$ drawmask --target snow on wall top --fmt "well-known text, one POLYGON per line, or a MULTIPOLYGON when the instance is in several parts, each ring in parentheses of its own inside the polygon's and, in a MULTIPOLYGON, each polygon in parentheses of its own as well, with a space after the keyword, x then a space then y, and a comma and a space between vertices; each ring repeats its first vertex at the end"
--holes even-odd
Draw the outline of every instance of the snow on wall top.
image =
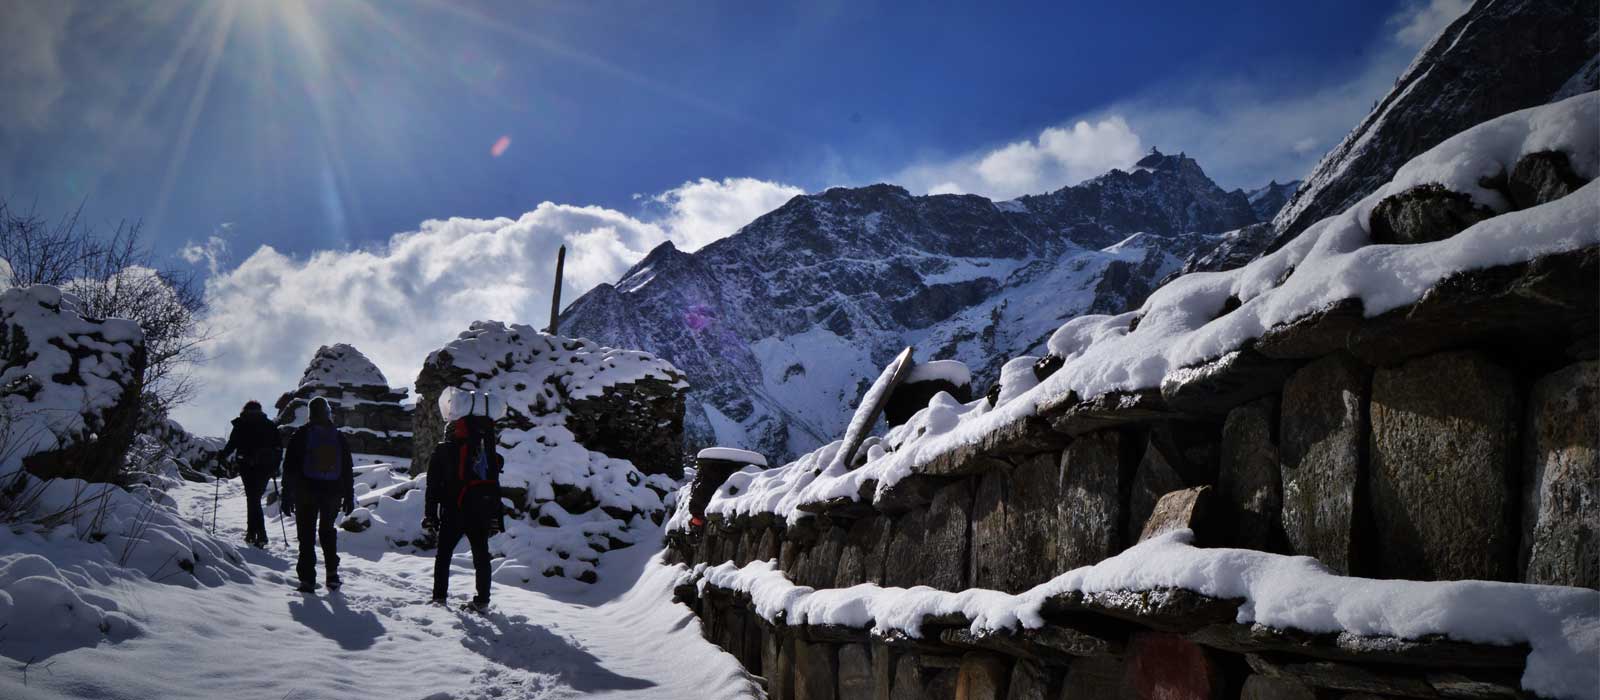
POLYGON ((517 375, 518 379, 503 387, 477 386, 498 393, 512 407, 539 405, 554 398, 545 391, 546 380, 559 381, 568 397, 575 399, 591 398, 601 395, 607 387, 653 378, 666 381, 678 388, 688 388, 681 373, 669 363, 646 352, 605 347, 583 338, 573 339, 549 335, 523 324, 507 324, 497 321, 475 321, 469 328, 440 350, 430 353, 425 364, 438 367, 443 361, 443 353, 448 355, 448 365, 467 370, 480 379, 495 377, 494 383, 505 384, 504 378, 517 375))
MULTIPOLYGON (((1076 317, 1059 328, 1048 341, 1048 351, 1065 359, 1061 369, 1027 390, 1003 387, 993 408, 983 398, 966 404, 937 400, 905 424, 890 431, 863 466, 852 471, 834 461, 838 440, 782 467, 741 479, 737 491, 719 490, 706 511, 731 516, 771 511, 796 521, 810 516, 796 507, 837 497, 855 498, 864 483, 874 481, 879 494, 918 466, 1075 394, 1081 397, 1158 388, 1164 378, 1237 350, 1277 324, 1293 321, 1345 299, 1359 299, 1369 317, 1415 302, 1427 290, 1453 273, 1524 262, 1545 255, 1600 245, 1600 210, 1593 205, 1600 194, 1600 141, 1600 91, 1492 119, 1448 139, 1399 168, 1393 180, 1342 213, 1317 222, 1283 248, 1236 270, 1185 274, 1152 294, 1137 312, 1076 317), (1491 217, 1446 240, 1412 245, 1370 245, 1369 218, 1378 201, 1421 184, 1438 183, 1500 213, 1508 211, 1508 201, 1479 183, 1511 168, 1522 156, 1543 151, 1563 151, 1576 174, 1590 182, 1571 195, 1544 205, 1491 217), (1218 316, 1230 296, 1242 303, 1237 310, 1218 316)), ((1012 379, 1028 375, 1019 366, 1012 379)))
POLYGON ((0 291, 0 413, 7 437, 20 449, 8 449, 0 466, 0 472, 13 470, 24 456, 60 447, 87 430, 95 430, 94 418, 115 406, 134 377, 131 361, 143 343, 143 333, 136 323, 121 319, 94 320, 83 316, 81 300, 52 286, 37 285, 0 291), (93 354, 75 362, 71 351, 87 351, 93 354))
POLYGON ((1548 697, 1593 699, 1600 695, 1600 667, 1593 662, 1600 649, 1600 594, 1584 589, 1482 581, 1423 582, 1367 579, 1335 575, 1314 559, 1238 549, 1192 547, 1193 531, 1182 529, 1161 535, 1096 564, 1075 569, 1017 595, 982 589, 948 592, 926 588, 884 588, 870 583, 842 589, 819 590, 792 584, 772 562, 757 561, 738 568, 730 562, 703 570, 700 583, 750 593, 754 611, 771 621, 781 613, 787 624, 870 626, 879 632, 898 630, 919 637, 922 620, 928 615, 959 614, 971 619, 973 631, 1042 627, 1042 604, 1051 596, 1075 591, 1091 595, 1178 588, 1221 599, 1244 599, 1236 622, 1317 633, 1343 632, 1410 639, 1440 634, 1461 641, 1500 645, 1530 644, 1531 650, 1521 681, 1523 689, 1548 697))
POLYGON ((388 382, 376 365, 355 347, 342 343, 329 346, 320 346, 299 382, 299 387, 314 386, 330 387, 341 386, 388 386, 388 382))

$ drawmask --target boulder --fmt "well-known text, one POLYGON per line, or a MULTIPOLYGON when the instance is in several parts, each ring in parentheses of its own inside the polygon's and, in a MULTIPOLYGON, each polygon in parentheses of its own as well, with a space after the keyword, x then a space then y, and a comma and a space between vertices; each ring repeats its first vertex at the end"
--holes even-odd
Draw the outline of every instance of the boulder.
POLYGON ((1525 209, 1562 198, 1582 187, 1586 182, 1575 174, 1565 153, 1558 151, 1543 151, 1526 155, 1517 162, 1508 176, 1507 189, 1513 205, 1519 209, 1525 209))
POLYGON ((9 288, 0 293, 0 473, 12 471, 20 464, 33 474, 43 478, 63 477, 103 483, 116 479, 138 429, 146 359, 143 331, 132 321, 117 319, 98 320, 85 315, 83 301, 50 285, 9 288))
POLYGON ((1219 526, 1227 535, 1228 545, 1271 552, 1281 551, 1283 542, 1282 511, 1283 497, 1279 450, 1274 436, 1278 410, 1278 397, 1267 397, 1231 410, 1223 426, 1221 444, 1221 463, 1217 485, 1219 526))
POLYGON ((1132 480, 1128 503, 1128 516, 1124 531, 1131 534, 1143 532, 1159 501, 1167 494, 1184 489, 1184 482, 1159 448, 1153 442, 1147 445, 1132 480))
POLYGON ((816 643, 794 640, 794 700, 833 700, 836 696, 836 678, 839 672, 839 667, 834 646, 826 643, 816 643))
POLYGON ((1063 571, 1096 563, 1119 552, 1124 541, 1119 529, 1125 518, 1124 496, 1130 476, 1123 466, 1123 436, 1115 430, 1103 430, 1082 435, 1067 447, 1061 458, 1059 483, 1061 487, 1057 516, 1059 532, 1058 567, 1063 571))
POLYGON ((867 644, 854 643, 840 646, 837 653, 838 667, 838 700, 873 700, 875 684, 872 654, 867 644))
POLYGON ((1600 444, 1600 415, 1600 363, 1592 361, 1573 364, 1537 380, 1530 393, 1522 471, 1522 508, 1520 568, 1522 580, 1529 583, 1600 588, 1600 444))
POLYGON ((1357 492, 1363 472, 1362 453, 1366 427, 1365 406, 1368 394, 1370 370, 1344 353, 1327 356, 1304 367, 1291 376, 1283 388, 1281 418, 1282 525, 1292 553, 1316 557, 1336 573, 1352 574, 1355 551, 1355 532, 1358 513, 1357 492))
POLYGON ((1382 244, 1415 244, 1447 239, 1475 224, 1494 216, 1493 210, 1474 203, 1469 195, 1449 190, 1439 185, 1430 183, 1417 186, 1398 194, 1388 196, 1379 202, 1371 212, 1369 228, 1372 242, 1382 244))
POLYGON ((1371 430, 1368 482, 1374 525, 1384 540, 1375 553, 1381 576, 1419 580, 1512 580, 1517 536, 1513 518, 1517 495, 1512 490, 1519 412, 1515 381, 1510 373, 1476 352, 1450 352, 1416 359, 1397 367, 1378 370, 1373 379, 1370 414, 1371 430))
POLYGON ((1207 519, 1211 517, 1212 486, 1200 486, 1192 488, 1173 491, 1163 495, 1144 524, 1139 538, 1141 542, 1173 530, 1190 529, 1196 533, 1195 544, 1209 544, 1219 536, 1218 528, 1207 519))
POLYGON ((1008 659, 994 654, 978 652, 970 652, 962 656, 956 683, 955 700, 1006 700, 1011 663, 1008 659))

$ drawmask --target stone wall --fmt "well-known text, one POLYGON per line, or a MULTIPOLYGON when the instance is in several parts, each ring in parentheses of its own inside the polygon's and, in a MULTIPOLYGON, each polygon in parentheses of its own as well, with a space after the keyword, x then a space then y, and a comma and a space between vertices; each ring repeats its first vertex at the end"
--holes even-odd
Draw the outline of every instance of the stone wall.
MULTIPOLYGON (((693 564, 774 559, 796 585, 837 589, 865 582, 956 591, 974 587, 1017 593, 1175 527, 1192 528, 1199 544, 1314 556, 1336 572, 1373 578, 1512 581, 1600 588, 1599 363, 1595 320, 1600 319, 1600 251, 1592 248, 1519 265, 1464 273, 1443 281, 1415 304, 1372 318, 1340 305, 1267 332, 1255 345, 1202 366, 1155 391, 1067 400, 921 466, 874 502, 834 501, 801 507, 816 515, 791 526, 771 514, 727 520, 714 514, 702 532, 669 532, 669 558, 693 564)), ((963 620, 930 620, 921 639, 875 638, 865 630, 818 629, 761 620, 735 591, 681 591, 701 616, 708 637, 767 679, 774 698, 1340 697, 1357 692, 1400 697, 1516 697, 1526 649, 1304 634, 1235 624, 1238 601, 1214 601, 1181 591, 1125 609, 1107 602, 1058 601, 1045 629, 975 640, 963 620)))

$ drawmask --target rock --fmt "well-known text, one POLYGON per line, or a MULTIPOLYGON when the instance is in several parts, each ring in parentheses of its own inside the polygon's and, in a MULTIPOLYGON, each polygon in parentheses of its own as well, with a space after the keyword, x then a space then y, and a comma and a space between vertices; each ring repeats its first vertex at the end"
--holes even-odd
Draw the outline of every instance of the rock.
POLYGON ((880 516, 862 519, 850 524, 843 545, 833 587, 844 588, 862 583, 882 583, 884 560, 890 539, 891 529, 888 518, 880 516))
POLYGON ((1416 186, 1404 192, 1386 197, 1371 211, 1370 230, 1372 243, 1381 244, 1413 244, 1444 240, 1479 222, 1495 216, 1494 211, 1473 202, 1469 195, 1448 190, 1439 185, 1430 183, 1416 186))
POLYGON ((1293 553, 1315 557, 1336 573, 1352 574, 1355 552, 1354 538, 1358 508, 1356 494, 1363 472, 1361 461, 1366 425, 1364 406, 1368 396, 1369 370, 1345 354, 1335 354, 1309 364, 1290 377, 1283 390, 1281 415, 1283 500, 1283 528, 1293 553))
POLYGON ((972 586, 1017 593, 1049 580, 1063 571, 1056 563, 1060 548, 1057 529, 1059 453, 1045 452, 1021 459, 1012 470, 988 472, 979 480, 972 513, 970 582, 972 586))
POLYGON ((1338 339, 1339 345, 1369 364, 1386 365, 1443 350, 1476 347, 1498 348, 1533 364, 1595 358, 1600 346, 1600 286, 1591 283, 1600 276, 1600 247, 1590 246, 1580 250, 1543 256, 1532 261, 1453 274, 1428 289, 1417 302, 1362 321, 1356 329, 1338 339))
POLYGON ((1284 379, 1295 367, 1295 363, 1266 356, 1254 349, 1247 347, 1197 365, 1178 369, 1168 373, 1161 381, 1161 398, 1173 411, 1192 414, 1223 414, 1233 407, 1262 396, 1277 393, 1284 379))
POLYGON ((1210 626, 1234 621, 1244 599, 1222 599, 1179 588, 1156 588, 1145 590, 1113 590, 1087 594, 1072 592, 1050 595, 1043 601, 1042 610, 1044 615, 1068 615, 1085 612, 1112 617, 1161 631, 1188 634, 1210 626))
POLYGON ((1221 695, 1223 684, 1221 670, 1206 649, 1176 634, 1156 632, 1143 632, 1133 635, 1127 655, 1128 673, 1138 698, 1161 698, 1205 700, 1221 695))
POLYGON ((1530 393, 1522 477, 1522 549, 1519 568, 1526 583, 1600 588, 1600 463, 1595 435, 1600 435, 1600 363, 1592 361, 1571 365, 1537 380, 1530 393))
POLYGON ((1005 700, 1011 667, 1010 661, 998 655, 978 652, 970 652, 962 656, 956 683, 955 700, 1005 700))
POLYGON ((885 559, 884 585, 895 587, 909 587, 922 584, 922 574, 928 558, 923 548, 924 534, 926 530, 927 509, 917 509, 894 518, 891 537, 885 559))
POLYGON ((1517 423, 1521 418, 1513 375, 1475 352, 1451 352, 1420 358, 1395 368, 1379 369, 1374 377, 1371 398, 1371 433, 1368 481, 1374 525, 1384 540, 1376 553, 1382 576, 1418 580, 1512 580, 1517 536, 1513 518, 1516 496, 1510 489, 1516 455, 1517 423))
POLYGON ((1059 696, 1060 700, 1076 700, 1080 698, 1090 698, 1110 700, 1132 700, 1136 697, 1128 683, 1128 671, 1126 663, 1118 656, 1095 656, 1076 660, 1069 666, 1059 696))
POLYGON ((1550 202, 1570 194, 1583 186, 1586 182, 1573 172, 1567 155, 1559 151, 1543 151, 1526 155, 1517 162, 1508 177, 1507 188, 1513 205, 1520 210, 1550 202))
POLYGON ((1278 407, 1278 397, 1267 397, 1231 410, 1223 426, 1221 448, 1222 457, 1218 482, 1219 526, 1228 536, 1228 545, 1264 551, 1274 552, 1282 550, 1283 534, 1281 517, 1283 500, 1279 450, 1274 438, 1278 407))
POLYGON ((94 482, 110 482, 118 476, 139 427, 146 361, 145 338, 137 324, 123 319, 97 319, 86 316, 83 301, 46 284, 0 290, 0 443, 0 471, 11 472, 19 462, 29 473, 42 478, 76 478, 94 482))
POLYGON ((1241 690, 1240 700, 1317 700, 1317 695, 1310 687, 1296 680, 1285 678, 1275 678, 1257 674, 1247 678, 1241 690))
POLYGON ((925 700, 930 697, 926 692, 917 655, 913 654, 902 654, 895 665, 892 688, 890 694, 890 700, 925 700))
POLYGON ((833 700, 836 696, 835 680, 839 671, 834 645, 796 640, 792 643, 794 647, 794 700, 833 700))
POLYGON ((791 635, 772 635, 768 641, 763 653, 771 657, 772 663, 763 662, 764 669, 768 669, 768 696, 774 700, 795 700, 796 677, 795 668, 795 641, 791 635))
POLYGON ((1525 665, 1529 649, 1528 645, 1498 646, 1456 641, 1437 635, 1428 635, 1413 640, 1384 636, 1367 636, 1349 632, 1314 634, 1297 630, 1273 628, 1261 625, 1224 622, 1192 632, 1187 637, 1203 645, 1236 653, 1269 652, 1337 661, 1419 667, 1482 669, 1520 669, 1525 665))
POLYGON ((1007 692, 1006 700, 1054 700, 1052 675, 1047 669, 1036 662, 1026 659, 1020 659, 1013 664, 1007 692))
POLYGON ((970 372, 964 364, 953 360, 941 360, 915 365, 902 382, 894 388, 884 406, 884 418, 888 426, 892 427, 904 424, 917 412, 928 406, 931 399, 940 392, 946 392, 964 405, 972 400, 972 385, 970 372))
POLYGON ((1125 518, 1122 494, 1131 475, 1125 473, 1122 462, 1123 436, 1113 429, 1082 435, 1067 447, 1062 456, 1059 473, 1061 488, 1058 510, 1059 544, 1058 567, 1063 571, 1096 563, 1120 551, 1123 540, 1118 528, 1125 518))
POLYGON ((680 375, 665 378, 645 377, 636 381, 609 386, 596 397, 571 399, 566 403, 569 414, 565 422, 579 443, 593 451, 631 462, 644 474, 664 474, 674 479, 682 479, 685 453, 683 447, 685 388, 680 375))
POLYGON ((1269 678, 1292 680, 1316 688, 1393 696, 1428 698, 1499 699, 1528 697, 1520 689, 1520 672, 1504 670, 1466 671, 1423 671, 1386 667, 1380 664, 1365 665, 1271 657, 1260 654, 1249 654, 1245 657, 1251 669, 1269 678))
POLYGON ((872 655, 866 644, 848 644, 838 647, 838 700, 872 700, 874 696, 874 676, 872 655))
POLYGON ((1211 516, 1211 486, 1201 486, 1167 493, 1158 502, 1153 512, 1145 523, 1139 538, 1141 542, 1172 530, 1187 529, 1194 531, 1197 545, 1205 544, 1215 540, 1218 535, 1217 528, 1208 520, 1211 516))
POLYGON ((922 547, 924 577, 920 584, 947 591, 958 591, 968 587, 966 578, 969 552, 968 532, 972 501, 972 481, 962 480, 940 490, 928 508, 922 547))
POLYGON ((1184 482, 1159 448, 1152 441, 1146 448, 1132 479, 1128 503, 1128 516, 1124 531, 1131 534, 1143 532, 1159 501, 1167 494, 1184 489, 1184 482))
POLYGON ((796 584, 816 588, 828 588, 834 584, 840 564, 841 555, 844 549, 847 532, 844 528, 835 526, 828 528, 811 548, 803 567, 788 572, 796 584))

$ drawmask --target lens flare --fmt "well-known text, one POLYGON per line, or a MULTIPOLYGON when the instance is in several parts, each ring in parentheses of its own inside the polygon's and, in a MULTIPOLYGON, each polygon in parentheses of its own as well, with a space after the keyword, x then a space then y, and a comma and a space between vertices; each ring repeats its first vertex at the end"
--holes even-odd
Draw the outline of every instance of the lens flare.
POLYGON ((495 141, 490 150, 491 157, 497 158, 504 154, 509 147, 511 140, 508 135, 502 135, 495 141))

